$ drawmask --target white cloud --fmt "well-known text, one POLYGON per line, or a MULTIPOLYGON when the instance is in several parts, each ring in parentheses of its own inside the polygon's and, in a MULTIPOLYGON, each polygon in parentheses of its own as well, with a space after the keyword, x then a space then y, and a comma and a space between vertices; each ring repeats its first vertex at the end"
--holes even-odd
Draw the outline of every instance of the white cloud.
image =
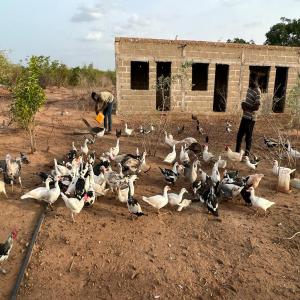
POLYGON ((90 32, 85 36, 83 40, 88 41, 99 41, 101 40, 103 35, 101 31, 92 31, 90 32))
POLYGON ((94 8, 83 6, 85 5, 82 5, 78 7, 78 12, 74 14, 72 18, 71 19, 72 22, 91 22, 99 19, 104 15, 99 7, 92 7, 94 8))

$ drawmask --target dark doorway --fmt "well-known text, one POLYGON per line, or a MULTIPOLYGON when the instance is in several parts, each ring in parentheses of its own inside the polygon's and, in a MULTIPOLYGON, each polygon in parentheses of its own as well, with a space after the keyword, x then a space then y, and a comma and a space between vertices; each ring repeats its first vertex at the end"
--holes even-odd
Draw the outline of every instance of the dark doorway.
POLYGON ((227 98, 228 87, 228 83, 229 65, 221 64, 217 64, 216 67, 215 77, 214 94, 213 111, 216 112, 225 112, 226 110, 227 98))
POLYGON ((274 90, 273 103, 273 112, 277 113, 281 113, 284 112, 286 95, 286 91, 288 74, 288 68, 286 67, 276 67, 276 73, 274 90))
POLYGON ((169 111, 170 109, 170 105, 171 101, 170 100, 171 78, 171 62, 157 62, 157 80, 156 101, 156 109, 160 111, 169 111))
MULTIPOLYGON (((270 68, 269 66, 251 66, 249 67, 250 73, 256 73, 258 76, 258 84, 262 93, 267 93, 268 91, 269 76, 270 68)), ((250 75, 249 77, 249 83, 250 81, 250 75)))
POLYGON ((136 90, 148 90, 149 88, 149 62, 133 61, 131 61, 131 89, 136 90))
POLYGON ((205 63, 193 63, 192 66, 192 90, 195 91, 203 91, 207 90, 208 82, 208 68, 209 64, 205 63))

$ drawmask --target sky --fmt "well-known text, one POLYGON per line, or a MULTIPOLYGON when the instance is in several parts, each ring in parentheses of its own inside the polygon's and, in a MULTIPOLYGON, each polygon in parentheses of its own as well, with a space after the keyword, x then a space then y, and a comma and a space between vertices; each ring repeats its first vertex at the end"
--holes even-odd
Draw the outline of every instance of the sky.
POLYGON ((198 40, 217 41, 225 41, 229 38, 240 37, 248 40, 252 39, 258 44, 262 44, 265 40, 265 34, 271 26, 279 22, 281 17, 294 18, 299 18, 300 6, 300 0, 254 0, 250 1, 240 0, 154 0, 150 1, 126 0, 84 0, 0 0, 0 50, 5 50, 9 58, 15 63, 32 55, 44 55, 60 61, 71 67, 91 63, 96 67, 104 70, 115 68, 114 50, 114 37, 119 36, 174 39, 198 40))

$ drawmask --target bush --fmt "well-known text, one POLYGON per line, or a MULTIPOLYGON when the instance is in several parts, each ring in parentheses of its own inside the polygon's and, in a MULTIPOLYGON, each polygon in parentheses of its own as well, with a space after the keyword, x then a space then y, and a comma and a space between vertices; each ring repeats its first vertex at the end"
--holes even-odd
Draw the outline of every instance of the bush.
POLYGON ((35 128, 35 116, 44 103, 45 101, 45 95, 44 91, 40 85, 39 78, 42 71, 41 66, 41 62, 40 57, 32 56, 28 62, 28 66, 19 78, 16 84, 12 89, 13 95, 13 99, 10 110, 12 116, 12 120, 16 122, 24 129, 25 129, 29 136, 31 149, 32 153, 36 151, 35 128))

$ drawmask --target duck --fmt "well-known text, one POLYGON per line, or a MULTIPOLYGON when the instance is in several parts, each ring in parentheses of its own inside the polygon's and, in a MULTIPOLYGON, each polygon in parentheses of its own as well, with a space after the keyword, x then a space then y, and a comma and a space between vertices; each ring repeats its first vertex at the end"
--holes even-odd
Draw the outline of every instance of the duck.
POLYGON ((259 162, 251 162, 248 156, 244 156, 245 163, 248 168, 252 170, 256 170, 257 167, 259 162))
POLYGON ((248 186, 252 186, 255 189, 259 186, 260 182, 264 176, 264 174, 254 174, 250 175, 244 178, 242 178, 243 182, 248 186))
POLYGON ((227 183, 221 182, 218 186, 218 191, 222 196, 224 198, 234 198, 238 196, 241 192, 243 190, 244 186, 239 186, 231 183, 227 183))
POLYGON ((93 138, 98 138, 103 137, 105 132, 105 128, 97 127, 92 127, 88 122, 86 119, 82 118, 83 123, 84 122, 93 138))
POLYGON ((3 180, 0 180, 0 193, 3 193, 6 197, 7 199, 8 197, 6 192, 5 183, 3 180))
MULTIPOLYGON (((89 176, 90 184, 95 192, 96 197, 97 196, 101 196, 106 195, 106 194, 108 190, 109 189, 105 189, 106 185, 106 181, 104 180, 104 181, 100 183, 96 183, 95 181, 95 177, 92 165, 89 165, 89 176)), ((102 177, 104 178, 104 176, 102 177)))
POLYGON ((216 162, 213 167, 212 172, 211 178, 214 184, 218 184, 216 183, 220 182, 221 179, 220 174, 218 168, 218 162, 216 162))
POLYGON ((214 155, 210 152, 208 150, 208 146, 206 143, 203 148, 204 148, 203 151, 202 155, 204 162, 209 163, 207 162, 211 162, 210 161, 215 159, 215 155, 214 155))
POLYGON ((208 174, 207 176, 207 173, 200 168, 199 168, 198 172, 200 177, 201 182, 204 183, 206 182, 208 174))
POLYGON ((166 185, 164 188, 163 193, 162 195, 156 195, 149 197, 142 196, 142 200, 146 202, 158 210, 158 214, 160 214, 160 209, 167 205, 168 203, 168 191, 170 191, 171 190, 169 186, 166 185))
POLYGON ((54 170, 55 174, 56 174, 60 176, 71 176, 72 174, 72 170, 71 170, 65 166, 61 165, 58 164, 56 158, 54 158, 54 170))
POLYGON ((25 199, 29 198, 39 200, 41 200, 45 198, 47 194, 50 189, 49 185, 52 180, 49 176, 45 181, 45 186, 43 187, 39 187, 32 190, 28 192, 21 196, 22 201, 24 199, 25 199))
POLYGON ((132 173, 136 173, 141 171, 141 167, 145 159, 147 153, 144 151, 142 156, 141 157, 139 156, 126 155, 124 159, 121 162, 122 167, 124 171, 129 171, 132 173))
POLYGON ((183 199, 178 205, 177 211, 179 212, 183 210, 181 209, 188 207, 192 202, 192 200, 187 199, 183 199))
POLYGON ((184 167, 185 165, 184 171, 184 175, 188 180, 191 183, 195 182, 197 179, 197 173, 198 165, 201 163, 197 160, 196 160, 191 164, 185 164, 184 167))
POLYGON ((135 129, 129 129, 127 123, 125 123, 125 127, 124 132, 127 136, 133 135, 132 134, 134 130, 135 129))
POLYGON ((120 142, 119 138, 117 138, 116 145, 115 147, 111 147, 109 150, 109 154, 110 154, 115 157, 116 156, 119 154, 120 149, 119 140, 120 142))
POLYGON ((217 164, 218 162, 218 168, 223 169, 225 169, 227 165, 227 161, 222 159, 222 158, 220 155, 218 158, 217 164))
POLYGON ((291 174, 295 172, 296 170, 297 169, 292 169, 285 167, 279 167, 279 164, 277 160, 274 160, 273 163, 272 173, 275 175, 279 175, 279 173, 283 171, 284 172, 291 174))
POLYGON ((86 197, 82 197, 81 201, 76 198, 69 198, 63 193, 61 193, 61 196, 63 200, 64 201, 66 206, 71 212, 71 216, 74 223, 75 223, 74 213, 75 214, 79 214, 84 206, 84 203, 86 199, 86 197))
POLYGON ((269 148, 271 148, 278 147, 280 143, 279 142, 274 140, 275 139, 267 138, 265 135, 264 138, 264 144, 269 148))
POLYGON ((170 134, 168 135, 166 131, 164 132, 165 136, 165 143, 171 147, 171 148, 175 145, 179 143, 179 141, 175 140, 174 139, 172 135, 170 134))
POLYGON ((255 196, 255 191, 253 187, 250 187, 248 190, 249 193, 250 191, 250 198, 252 205, 252 206, 260 208, 264 210, 265 211, 273 205, 276 203, 263 198, 255 196))
POLYGON ((218 200, 213 186, 211 186, 209 190, 209 192, 206 199, 205 200, 206 205, 209 212, 213 214, 213 215, 217 217, 219 216, 218 205, 218 200))
POLYGON ((203 150, 203 149, 202 145, 198 142, 194 143, 193 143, 188 146, 186 150, 192 151, 195 155, 202 154, 203 150))
POLYGON ((190 160, 188 153, 185 149, 183 145, 181 147, 180 157, 179 158, 180 162, 189 162, 190 160))
POLYGON ((83 146, 81 146, 81 152, 86 155, 88 154, 89 150, 88 145, 89 139, 85 139, 83 146))
POLYGON ((287 149, 289 155, 295 159, 299 159, 300 157, 300 152, 295 149, 292 148, 291 145, 290 141, 288 140, 286 145, 286 149, 287 149))
POLYGON ((172 164, 175 161, 176 157, 176 152, 175 145, 174 143, 172 152, 167 155, 163 161, 164 162, 172 164))
POLYGON ((225 147, 225 150, 227 153, 228 160, 229 159, 234 162, 241 162, 243 158, 243 156, 245 152, 244 150, 240 150, 240 152, 233 152, 229 146, 227 144, 225 147))
POLYGON ((174 184, 177 180, 180 175, 179 174, 178 169, 179 165, 178 162, 175 162, 172 169, 163 168, 159 167, 159 168, 165 179, 169 184, 174 184))
POLYGON ((129 186, 128 197, 127 204, 128 210, 132 217, 133 216, 140 217, 144 215, 145 215, 142 210, 140 205, 136 199, 134 199, 132 193, 131 195, 131 190, 129 186))
POLYGON ((175 205, 179 205, 179 204, 182 200, 184 194, 188 192, 186 189, 187 188, 183 188, 181 189, 179 194, 173 193, 169 193, 168 196, 168 200, 169 204, 173 206, 175 205))
POLYGON ((195 138, 191 137, 188 137, 183 139, 179 142, 185 144, 188 146, 189 146, 194 143, 197 143, 197 140, 195 138))

